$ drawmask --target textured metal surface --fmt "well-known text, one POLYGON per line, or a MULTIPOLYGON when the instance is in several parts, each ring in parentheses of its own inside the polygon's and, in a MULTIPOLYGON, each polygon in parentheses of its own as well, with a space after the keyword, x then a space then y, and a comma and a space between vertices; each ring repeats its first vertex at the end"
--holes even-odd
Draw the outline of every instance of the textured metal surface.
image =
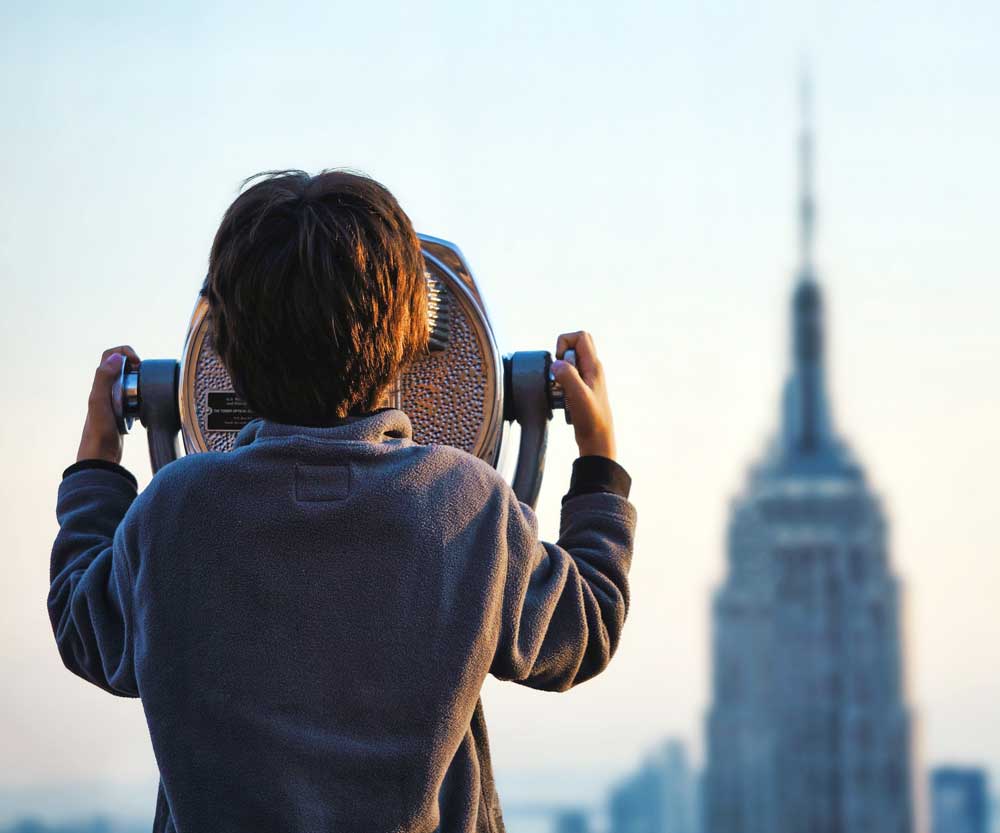
POLYGON ((207 403, 209 392, 232 391, 232 384, 228 373, 213 348, 211 329, 205 317, 202 324, 203 336, 200 341, 194 380, 194 409, 197 419, 197 423, 205 448, 201 449, 188 448, 187 433, 185 431, 185 446, 188 453, 194 450, 231 451, 238 431, 212 431, 207 428, 207 421, 210 410, 207 403))
MULTIPOLYGON (((460 448, 494 465, 498 457, 502 428, 502 385, 499 356, 485 313, 465 284, 431 256, 427 256, 428 280, 432 303, 430 322, 432 337, 432 351, 401 374, 391 391, 388 403, 405 411, 411 419, 415 441, 422 443, 440 443, 460 448)), ((233 391, 229 376, 213 348, 205 299, 198 299, 184 351, 179 399, 185 451, 232 451, 237 431, 208 430, 208 393, 233 391)))
POLYGON ((395 405, 407 413, 413 426, 414 438, 417 442, 449 444, 475 454, 479 453, 485 423, 489 417, 485 410, 497 380, 491 377, 489 357, 468 315, 460 309, 454 294, 438 282, 440 287, 438 294, 440 307, 449 311, 450 326, 447 350, 435 350, 408 368, 401 376, 395 392, 395 405))

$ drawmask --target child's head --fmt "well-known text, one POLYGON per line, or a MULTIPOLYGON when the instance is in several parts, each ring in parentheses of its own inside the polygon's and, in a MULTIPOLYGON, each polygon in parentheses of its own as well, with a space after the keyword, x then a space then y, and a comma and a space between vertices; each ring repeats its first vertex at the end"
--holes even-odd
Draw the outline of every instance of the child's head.
POLYGON ((412 224, 388 189, 366 176, 340 171, 324 172, 312 177, 300 170, 264 174, 229 206, 214 240, 205 284, 216 350, 230 374, 236 391, 257 414, 278 422, 317 425, 374 408, 397 373, 408 362, 427 349, 427 302, 423 260, 412 224))

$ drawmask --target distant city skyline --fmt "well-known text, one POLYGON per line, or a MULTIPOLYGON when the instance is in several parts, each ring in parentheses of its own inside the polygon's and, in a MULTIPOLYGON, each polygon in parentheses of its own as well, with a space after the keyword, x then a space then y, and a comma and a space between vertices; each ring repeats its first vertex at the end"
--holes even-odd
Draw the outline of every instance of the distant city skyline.
MULTIPOLYGON (((579 784, 575 795, 561 787, 548 800, 524 803, 505 801, 505 821, 508 833, 712 833, 703 826, 698 807, 700 774, 689 766, 690 755, 685 743, 675 738, 662 739, 624 771, 614 773, 606 794, 595 794, 589 785, 579 784)), ((931 820, 927 833, 1000 833, 1000 799, 989 791, 988 775, 982 767, 937 764, 914 776, 928 779, 931 820), (943 822, 935 829, 935 817, 943 822)), ((38 811, 39 799, 21 799, 27 811, 15 808, 9 791, 0 790, 0 833, 137 833, 149 829, 150 819, 142 812, 121 812, 121 807, 131 802, 107 795, 107 807, 119 808, 98 813, 59 812, 58 807, 67 797, 55 784, 45 799, 45 811, 38 811)), ((556 782, 564 774, 555 770, 550 775, 556 782)))

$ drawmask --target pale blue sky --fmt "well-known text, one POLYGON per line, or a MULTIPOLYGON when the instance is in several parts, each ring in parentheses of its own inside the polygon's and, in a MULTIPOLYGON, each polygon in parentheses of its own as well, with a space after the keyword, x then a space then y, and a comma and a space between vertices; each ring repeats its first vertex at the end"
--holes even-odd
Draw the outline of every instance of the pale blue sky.
MULTIPOLYGON (((813 67, 818 138, 819 262, 829 299, 835 413, 892 511, 894 560, 908 591, 911 686, 926 761, 989 762, 1000 775, 1000 733, 997 729, 1000 551, 995 480, 1000 467, 1000 329, 996 227, 1000 10, 995 3, 848 2, 458 4, 312 4, 294 10, 216 3, 171 3, 143 12, 111 4, 6 3, 0 10, 0 260, 4 410, 0 450, 6 463, 0 524, 8 532, 5 578, 0 584, 0 783, 147 780, 154 770, 140 708, 87 687, 61 668, 43 608, 60 470, 74 458, 93 366, 103 348, 127 340, 145 357, 178 356, 214 228, 242 178, 264 168, 350 166, 372 173, 395 192, 420 230, 459 242, 483 285, 504 350, 551 348, 559 331, 584 327, 594 332, 610 373, 623 462, 633 475, 640 518, 630 619, 620 653, 606 675, 563 697, 491 684, 485 700, 498 771, 565 766, 571 772, 619 772, 666 732, 684 735, 698 750, 708 685, 708 597, 722 570, 726 503, 777 421, 777 394, 785 366, 785 311, 795 258, 796 73, 804 53, 813 67)), ((540 513, 543 532, 553 538, 574 445, 561 422, 555 426, 540 513)), ((145 483, 149 475, 141 432, 129 441, 125 461, 145 483)))

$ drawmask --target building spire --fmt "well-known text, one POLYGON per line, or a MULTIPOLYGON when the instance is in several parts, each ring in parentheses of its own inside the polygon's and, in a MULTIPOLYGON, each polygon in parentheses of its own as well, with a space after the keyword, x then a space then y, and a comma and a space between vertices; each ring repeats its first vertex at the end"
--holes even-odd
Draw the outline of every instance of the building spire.
POLYGON ((814 140, 812 126, 812 86, 808 70, 803 66, 800 77, 800 125, 799 148, 800 180, 799 210, 800 242, 800 279, 805 280, 812 276, 813 269, 815 218, 815 203, 813 191, 813 146, 814 140))
POLYGON ((807 459, 815 461, 831 448, 832 428, 825 386, 823 308, 822 294, 816 278, 814 259, 815 206, 813 188, 813 134, 811 120, 811 83, 807 72, 803 70, 800 79, 801 124, 799 138, 799 164, 800 168, 799 201, 800 262, 797 280, 792 300, 792 372, 785 389, 783 434, 786 452, 790 460, 802 462, 807 459))

